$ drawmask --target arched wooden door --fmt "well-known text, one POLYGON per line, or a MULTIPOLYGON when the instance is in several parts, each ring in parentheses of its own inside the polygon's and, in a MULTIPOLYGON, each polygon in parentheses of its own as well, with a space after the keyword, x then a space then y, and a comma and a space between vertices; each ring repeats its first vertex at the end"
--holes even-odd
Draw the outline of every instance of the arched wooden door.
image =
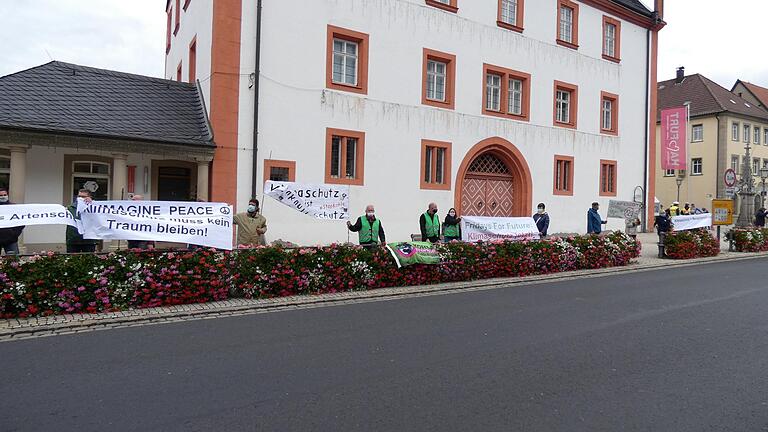
POLYGON ((471 216, 508 217, 517 214, 514 207, 515 197, 515 180, 510 169, 503 160, 491 152, 485 152, 473 159, 468 168, 465 175, 462 190, 462 199, 461 206, 463 214, 471 216))

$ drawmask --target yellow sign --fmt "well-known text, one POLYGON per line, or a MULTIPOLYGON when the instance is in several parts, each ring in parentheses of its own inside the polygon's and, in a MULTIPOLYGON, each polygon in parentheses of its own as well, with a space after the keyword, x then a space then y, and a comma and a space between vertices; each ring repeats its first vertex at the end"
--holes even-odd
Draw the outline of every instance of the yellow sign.
POLYGON ((713 225, 729 225, 733 224, 734 201, 727 199, 713 199, 712 202, 713 225))

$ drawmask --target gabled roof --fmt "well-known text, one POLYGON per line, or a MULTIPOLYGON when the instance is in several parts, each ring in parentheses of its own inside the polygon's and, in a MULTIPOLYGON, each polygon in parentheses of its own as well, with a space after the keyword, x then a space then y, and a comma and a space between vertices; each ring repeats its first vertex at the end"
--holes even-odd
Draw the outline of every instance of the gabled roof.
POLYGON ((763 107, 768 107, 768 88, 762 87, 755 84, 739 80, 738 79, 731 91, 733 91, 740 82, 757 100, 759 100, 763 107))
POLYGON ((196 85, 54 61, 43 65, 9 75, 0 77, 0 129, 18 129, 54 133, 187 145, 198 147, 214 147, 213 139, 202 97, 196 85))
MULTIPOLYGON (((691 117, 727 112, 753 117, 768 121, 768 111, 749 102, 700 74, 685 76, 682 82, 678 84, 675 79, 665 81, 658 83, 658 105, 659 111, 666 108, 683 106, 686 102, 690 102, 690 113, 691 117)), ((660 113, 656 113, 658 121, 660 113)))
POLYGON ((645 5, 638 0, 613 0, 613 2, 621 5, 633 11, 649 17, 653 16, 652 15, 652 11, 648 9, 645 5))

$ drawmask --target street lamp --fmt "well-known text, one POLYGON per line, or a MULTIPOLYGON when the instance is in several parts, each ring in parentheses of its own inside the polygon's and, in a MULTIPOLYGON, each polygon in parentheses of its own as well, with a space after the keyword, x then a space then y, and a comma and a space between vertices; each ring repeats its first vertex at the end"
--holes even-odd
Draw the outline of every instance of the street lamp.
POLYGON ((761 208, 765 206, 766 184, 766 179, 768 179, 768 166, 764 166, 759 170, 759 174, 761 179, 761 208))
POLYGON ((675 181, 676 181, 677 187, 677 197, 676 201, 679 202, 680 200, 680 188, 683 182, 683 178, 681 177, 677 177, 675 181))

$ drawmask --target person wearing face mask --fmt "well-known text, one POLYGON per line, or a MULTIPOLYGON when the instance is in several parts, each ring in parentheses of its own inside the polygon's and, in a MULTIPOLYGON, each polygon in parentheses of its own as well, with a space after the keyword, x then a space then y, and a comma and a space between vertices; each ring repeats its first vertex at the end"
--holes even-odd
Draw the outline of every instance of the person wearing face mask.
MULTIPOLYGON (((0 229, 0 248, 4 251, 6 255, 18 255, 19 251, 18 246, 18 239, 25 227, 23 226, 4 228, 0 229)), ((8 190, 0 188, 0 205, 14 204, 9 200, 8 190)))
POLYGON ((438 209, 436 203, 430 203, 426 212, 421 215, 419 221, 421 237, 422 241, 428 241, 432 243, 436 243, 439 241, 440 233, 440 223, 439 218, 437 215, 438 209))
MULTIPOLYGON (((66 231, 66 249, 67 253, 82 253, 95 252, 98 240, 84 239, 82 234, 80 234, 76 228, 72 226, 67 226, 66 231)), ((80 189, 77 196, 72 205, 69 206, 68 209, 74 218, 78 220, 81 218, 77 210, 78 202, 82 200, 86 203, 90 203, 92 200, 92 196, 90 191, 86 189, 80 189)))
POLYGON ((455 208, 451 208, 445 218, 444 222, 443 233, 445 242, 457 241, 461 241, 461 229, 460 227, 461 217, 457 217, 457 214, 455 208))
POLYGON ((546 238, 550 220, 549 216, 545 209, 545 203, 539 203, 537 207, 537 213, 532 216, 535 222, 541 238, 546 238))
POLYGON ((348 229, 353 232, 358 232, 360 246, 369 249, 377 247, 379 243, 386 244, 385 235, 383 227, 380 220, 376 218, 375 213, 374 205, 368 205, 364 216, 358 217, 354 225, 349 221, 347 221, 348 229))
POLYGON ((260 245, 266 245, 265 234, 267 230, 267 221, 265 217, 259 213, 259 202, 255 197, 249 201, 246 212, 236 214, 233 219, 233 223, 238 227, 237 240, 238 247, 250 247, 260 245))

